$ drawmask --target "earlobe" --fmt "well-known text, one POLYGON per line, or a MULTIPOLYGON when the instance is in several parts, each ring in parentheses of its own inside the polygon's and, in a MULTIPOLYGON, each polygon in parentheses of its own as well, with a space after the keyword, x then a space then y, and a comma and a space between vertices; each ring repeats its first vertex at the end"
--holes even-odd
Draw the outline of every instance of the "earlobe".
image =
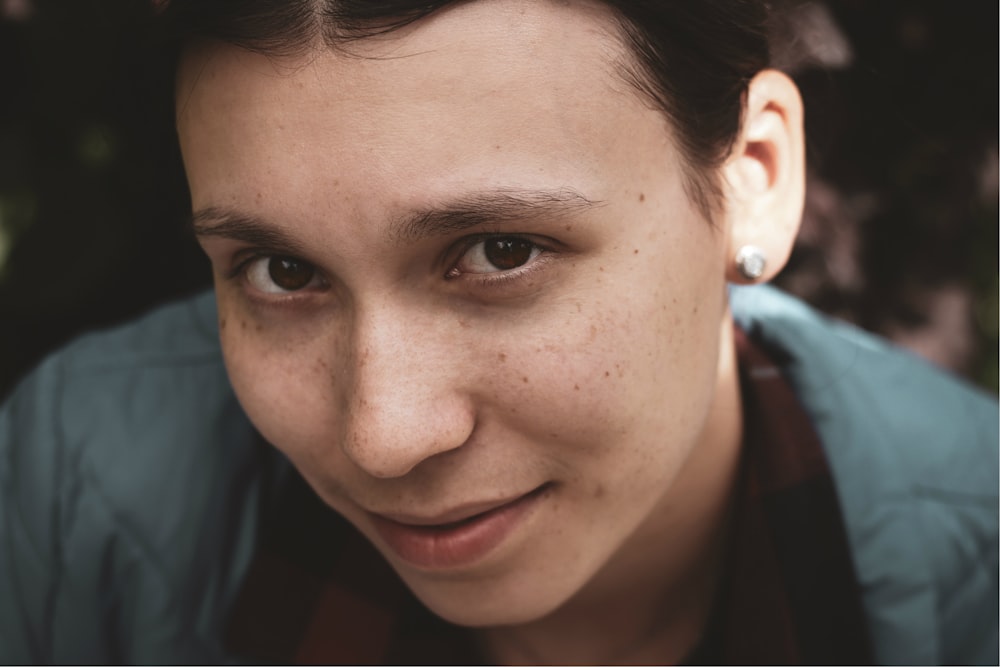
POLYGON ((804 199, 805 180, 802 106, 797 87, 787 76, 775 70, 765 70, 757 75, 749 86, 741 131, 732 153, 724 168, 728 198, 728 255, 731 259, 727 271, 728 281, 744 283, 771 279, 786 263, 798 230, 804 199), (768 261, 758 278, 751 278, 738 261, 738 255, 745 247, 753 247, 768 261))

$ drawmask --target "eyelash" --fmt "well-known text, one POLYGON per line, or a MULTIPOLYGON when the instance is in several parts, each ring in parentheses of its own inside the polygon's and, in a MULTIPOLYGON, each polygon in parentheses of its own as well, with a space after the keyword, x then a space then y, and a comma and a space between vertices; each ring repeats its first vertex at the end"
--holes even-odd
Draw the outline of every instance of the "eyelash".
POLYGON ((529 235, 522 235, 496 232, 476 235, 463 239, 456 256, 454 260, 450 262, 451 267, 445 273, 445 280, 453 280, 461 278, 473 281, 483 288, 499 288, 521 279, 544 266, 551 258, 550 244, 529 235), (478 245, 493 239, 512 239, 526 242, 538 250, 538 254, 529 260, 523 265, 507 270, 501 270, 486 273, 462 272, 457 268, 457 264, 478 245))
MULTIPOLYGON (((523 278, 541 268, 551 259, 551 250, 546 243, 537 241, 536 237, 505 233, 486 233, 469 237, 461 241, 448 270, 443 274, 446 281, 461 279, 470 280, 479 288, 488 289, 499 289, 523 278), (497 238, 522 240, 530 244, 540 252, 521 267, 486 273, 462 272, 457 269, 458 262, 477 245, 497 238)), ((233 267, 227 272, 227 279, 248 282, 248 271, 258 260, 285 257, 296 260, 315 268, 310 262, 264 249, 248 249, 236 254, 233 267)), ((259 298, 288 300, 306 294, 307 290, 303 289, 259 298)), ((314 269, 322 276, 319 269, 314 269)))
POLYGON ((311 263, 293 256, 274 252, 267 249, 248 249, 235 254, 233 267, 225 274, 228 280, 241 283, 253 300, 267 304, 289 304, 315 293, 314 289, 306 288, 284 292, 268 293, 258 289, 254 289, 250 283, 249 272, 255 263, 262 260, 268 260, 276 258, 286 258, 302 262, 315 270, 322 283, 326 284, 321 272, 311 263))

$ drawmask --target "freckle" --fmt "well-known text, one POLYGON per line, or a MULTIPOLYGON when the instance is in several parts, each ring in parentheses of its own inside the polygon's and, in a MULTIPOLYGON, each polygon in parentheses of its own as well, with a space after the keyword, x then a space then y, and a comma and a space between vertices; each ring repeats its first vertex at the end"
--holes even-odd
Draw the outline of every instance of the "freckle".
POLYGON ((495 147, 496 150, 500 150, 501 149, 501 145, 497 144, 495 147))
POLYGON ((645 197, 644 193, 640 193, 639 196, 639 202, 643 202, 645 201, 645 197))
POLYGON ((605 377, 610 377, 610 371, 605 371, 605 377))
POLYGON ((634 254, 639 254, 639 249, 634 249, 634 254))
POLYGON ((259 201, 261 200, 263 196, 261 192, 258 191, 256 194, 256 200, 259 201))
POLYGON ((580 389, 579 385, 577 384, 574 385, 574 390, 575 390, 579 391, 580 389))
POLYGON ((506 354, 502 352, 498 354, 498 358, 500 362, 505 362, 507 358, 506 354))
POLYGON ((523 383, 528 383, 529 381, 528 377, 524 376, 522 379, 523 383))
POLYGON ((257 323, 255 327, 255 331, 259 332, 262 331, 262 325, 259 323, 257 323))
POLYGON ((240 322, 240 326, 241 330, 245 330, 247 328, 247 324, 245 320, 241 320, 240 322))
POLYGON ((601 266, 600 268, 599 266, 599 271, 604 272, 604 270, 605 270, 603 266, 601 266))
POLYGON ((460 319, 458 322, 461 328, 469 328, 471 325, 465 320, 460 319))
POLYGON ((220 331, 224 331, 226 327, 227 321, 225 317, 221 318, 220 319, 219 325, 220 331))
POLYGON ((565 224, 565 230, 568 231, 572 231, 572 226, 571 224, 567 224, 566 226, 565 224))
POLYGON ((602 484, 598 484, 595 490, 594 495, 595 498, 602 498, 605 494, 605 489, 602 484))
POLYGON ((551 433, 550 432, 549 437, 553 439, 558 439, 559 437, 560 436, 556 433, 551 433))

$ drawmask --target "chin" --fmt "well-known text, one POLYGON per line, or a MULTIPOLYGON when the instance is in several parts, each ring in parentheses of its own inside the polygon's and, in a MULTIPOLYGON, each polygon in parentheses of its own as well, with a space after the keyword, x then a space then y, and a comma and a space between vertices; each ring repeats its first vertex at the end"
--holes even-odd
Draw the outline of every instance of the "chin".
POLYGON ((523 583, 503 587, 494 582, 487 584, 476 582, 411 582, 406 580, 412 591, 430 611, 447 621, 456 625, 478 628, 527 624, 543 618, 563 605, 571 595, 560 595, 555 591, 540 590, 537 583, 533 586, 523 583))

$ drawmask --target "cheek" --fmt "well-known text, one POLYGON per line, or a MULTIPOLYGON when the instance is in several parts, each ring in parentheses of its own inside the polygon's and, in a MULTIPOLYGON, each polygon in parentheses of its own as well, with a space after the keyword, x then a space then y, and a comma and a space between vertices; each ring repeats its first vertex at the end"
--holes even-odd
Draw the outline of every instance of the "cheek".
POLYGON ((530 347, 519 355, 507 354, 505 386, 494 389, 508 412, 517 411, 510 419, 536 443, 548 443, 545 452, 578 480, 586 480, 573 491, 595 496, 607 494, 600 502, 612 513, 622 503, 638 505, 638 496, 652 500, 670 482, 703 433, 717 382, 720 326, 725 314, 725 285, 722 275, 706 262, 683 272, 666 271, 660 263, 636 260, 634 272, 586 293, 586 297, 561 309, 564 314, 537 328, 530 347))
POLYGON ((601 452, 622 442, 644 447, 650 439, 677 437, 690 440, 708 406, 715 383, 719 327, 724 311, 724 286, 721 280, 709 281, 706 276, 678 286, 661 281, 660 288, 639 289, 622 297, 618 282, 604 293, 591 291, 582 298, 561 303, 548 318, 506 331, 493 358, 493 369, 482 386, 489 391, 480 402, 494 405, 503 418, 537 440, 563 443, 577 450, 601 452))
POLYGON ((317 327, 313 330, 278 325, 220 300, 220 336, 226 368, 234 390, 243 409, 263 437, 295 461, 313 456, 312 448, 329 440, 335 421, 335 412, 332 408, 335 369, 330 367, 334 354, 324 354, 324 347, 336 344, 317 327))

